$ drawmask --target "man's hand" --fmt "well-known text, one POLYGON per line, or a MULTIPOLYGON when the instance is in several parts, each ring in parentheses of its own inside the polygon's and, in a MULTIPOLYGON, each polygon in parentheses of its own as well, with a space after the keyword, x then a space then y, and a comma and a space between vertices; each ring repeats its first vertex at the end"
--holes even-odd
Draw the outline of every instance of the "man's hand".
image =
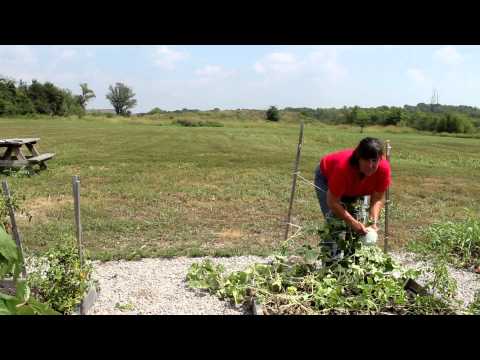
POLYGON ((359 233, 359 234, 363 235, 367 234, 367 228, 360 222, 355 220, 351 225, 351 226, 355 232, 359 233))
POLYGON ((373 224, 370 226, 369 227, 373 229, 377 232, 379 231, 379 228, 377 224, 373 224))

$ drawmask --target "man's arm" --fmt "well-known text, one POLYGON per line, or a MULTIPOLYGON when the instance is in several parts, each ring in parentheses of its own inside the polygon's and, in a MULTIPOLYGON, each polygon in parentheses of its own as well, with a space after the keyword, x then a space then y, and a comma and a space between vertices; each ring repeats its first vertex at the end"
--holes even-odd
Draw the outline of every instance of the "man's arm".
POLYGON ((327 193, 327 204, 328 206, 336 216, 342 219, 349 225, 357 232, 361 234, 366 234, 367 232, 366 227, 360 222, 355 219, 340 203, 340 199, 328 190, 327 193))

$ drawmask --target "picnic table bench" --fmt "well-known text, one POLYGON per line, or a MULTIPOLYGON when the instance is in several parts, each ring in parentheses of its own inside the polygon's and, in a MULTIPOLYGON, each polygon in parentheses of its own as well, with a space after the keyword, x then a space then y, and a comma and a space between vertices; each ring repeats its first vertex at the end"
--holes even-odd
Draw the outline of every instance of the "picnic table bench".
POLYGON ((40 154, 34 145, 41 139, 39 138, 17 138, 15 139, 0 139, 0 148, 5 147, 6 149, 4 153, 0 157, 0 169, 13 168, 19 168, 26 167, 30 168, 38 164, 42 170, 47 168, 46 161, 54 157, 55 153, 48 153, 40 154), (25 145, 31 154, 27 155, 23 155, 22 149, 25 145))

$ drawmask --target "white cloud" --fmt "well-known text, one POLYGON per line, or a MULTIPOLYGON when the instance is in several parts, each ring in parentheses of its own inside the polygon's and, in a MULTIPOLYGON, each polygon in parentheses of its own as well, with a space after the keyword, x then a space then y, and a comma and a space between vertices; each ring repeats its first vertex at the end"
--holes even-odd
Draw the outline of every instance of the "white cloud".
POLYGON ((0 48, 0 76, 4 76, 18 81, 19 80, 29 81, 36 76, 36 72, 34 70, 38 64, 38 60, 36 55, 31 46, 18 45, 14 46, 1 45, 0 48))
POLYGON ((423 71, 417 68, 409 68, 406 72, 407 76, 419 85, 423 85, 426 84, 427 80, 427 79, 423 71))
POLYGON ((297 58, 294 54, 283 52, 278 52, 269 54, 258 61, 254 65, 254 69, 257 73, 267 75, 296 75, 299 81, 301 78, 314 79, 318 79, 320 83, 326 81, 333 82, 345 79, 348 73, 347 68, 338 61, 338 52, 341 48, 330 46, 324 46, 322 47, 316 47, 314 51, 302 58, 297 58))
POLYGON ((329 46, 323 47, 316 47, 314 51, 304 57, 299 59, 293 53, 279 52, 269 54, 254 64, 254 70, 260 74, 294 74, 300 76, 314 77, 332 82, 343 80, 347 76, 348 72, 347 68, 338 61, 338 53, 343 48, 329 46))
POLYGON ((13 45, 15 46, 2 45, 0 48, 0 60, 3 64, 7 63, 16 64, 33 64, 37 62, 37 59, 31 47, 23 45, 13 45))
POLYGON ((282 74, 294 72, 300 68, 301 64, 296 58, 293 54, 289 53, 276 52, 269 54, 254 64, 254 70, 258 73, 278 73, 282 74))
POLYGON ((448 65, 455 65, 460 64, 463 60, 463 56, 457 51, 455 47, 451 46, 446 46, 436 51, 434 55, 436 59, 448 65))
POLYGON ((72 58, 77 54, 76 50, 72 49, 64 49, 60 54, 61 59, 68 60, 72 58))
POLYGON ((167 46, 157 46, 154 51, 154 60, 155 64, 164 69, 170 70, 175 68, 176 63, 187 58, 187 54, 183 52, 175 50, 167 46))
POLYGON ((217 78, 223 79, 230 76, 234 74, 234 72, 233 71, 229 71, 225 69, 221 66, 215 65, 207 65, 197 70, 196 69, 195 74, 198 76, 204 78, 210 78, 210 79, 214 78, 219 79, 217 78))
POLYGON ((310 54, 307 58, 307 66, 310 72, 314 74, 318 79, 323 77, 327 80, 331 82, 336 82, 342 80, 346 78, 348 74, 347 68, 338 61, 338 48, 330 47, 326 47, 322 49, 314 52, 310 54), (321 74, 320 78, 318 74, 321 74))

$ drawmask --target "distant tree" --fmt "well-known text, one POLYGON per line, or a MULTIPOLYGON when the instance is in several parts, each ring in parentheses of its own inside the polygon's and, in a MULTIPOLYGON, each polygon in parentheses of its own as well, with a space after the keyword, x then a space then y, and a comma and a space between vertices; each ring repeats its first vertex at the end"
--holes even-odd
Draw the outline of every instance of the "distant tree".
POLYGON ((82 107, 84 111, 88 102, 88 101, 96 96, 92 90, 88 88, 88 87, 87 83, 81 83, 80 86, 82 91, 82 95, 78 95, 78 101, 81 107, 82 107))
POLYGON ((148 114, 152 115, 154 114, 158 114, 166 112, 157 107, 156 107, 154 108, 148 112, 148 114))
POLYGON ((358 106, 354 106, 352 110, 349 110, 345 109, 345 118, 347 123, 350 124, 356 124, 358 120, 358 112, 359 108, 358 106))
POLYGON ((12 115, 16 113, 16 108, 15 104, 16 92, 15 82, 13 80, 4 78, 0 78, 0 115, 12 115))
POLYGON ((272 106, 267 110, 266 115, 266 119, 270 121, 279 121, 280 119, 280 115, 278 109, 274 106, 272 106))
POLYGON ((404 112, 403 112, 401 108, 392 108, 389 112, 385 118, 383 122, 383 125, 396 125, 405 118, 404 112))
POLYGON ((358 125, 360 128, 360 132, 363 133, 364 127, 367 126, 369 118, 369 116, 367 112, 366 111, 360 110, 357 109, 355 114, 355 119, 354 123, 358 125))
POLYGON ((111 84, 109 87, 109 93, 105 96, 111 103, 115 110, 116 114, 126 116, 128 116, 130 112, 129 109, 133 108, 137 103, 137 99, 134 99, 135 94, 133 93, 132 89, 122 83, 116 83, 114 88, 111 84))
POLYGON ((28 88, 28 95, 32 102, 34 107, 35 111, 41 114, 54 115, 64 115, 63 111, 64 95, 63 91, 51 83, 46 81, 43 85, 35 80, 33 80, 31 85, 28 88))
POLYGON ((27 114, 31 114, 35 112, 34 106, 31 100, 28 96, 28 86, 24 81, 20 80, 17 87, 16 91, 16 95, 17 113, 23 115, 27 114))
POLYGON ((63 107, 63 111, 62 111, 64 115, 76 115, 79 117, 83 117, 84 113, 85 115, 85 110, 80 103, 79 100, 80 95, 73 95, 71 91, 67 89, 65 89, 64 91, 63 89, 64 98, 63 107))
POLYGON ((63 90, 57 87, 53 83, 47 82, 43 84, 44 90, 47 100, 50 105, 51 115, 61 116, 65 115, 64 102, 65 98, 65 94, 63 90))

